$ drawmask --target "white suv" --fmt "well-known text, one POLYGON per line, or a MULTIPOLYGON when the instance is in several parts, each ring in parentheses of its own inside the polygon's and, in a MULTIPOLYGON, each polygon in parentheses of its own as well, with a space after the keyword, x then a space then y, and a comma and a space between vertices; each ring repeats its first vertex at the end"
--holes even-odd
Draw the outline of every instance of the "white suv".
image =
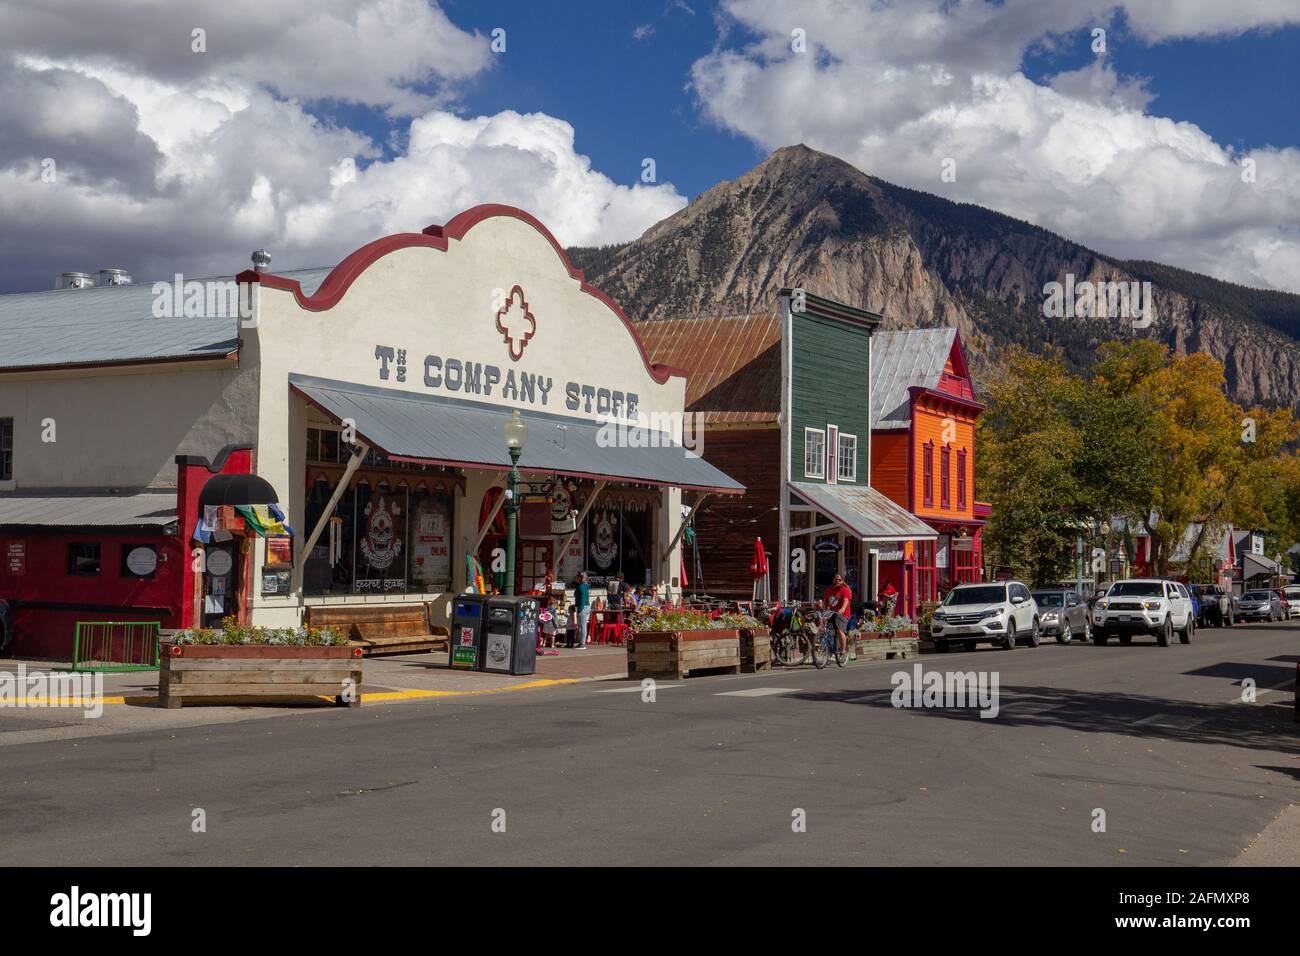
POLYGON ((931 637, 937 652, 946 652, 952 644, 972 647, 980 643, 994 643, 1005 649, 1015 649, 1017 639, 1026 639, 1033 648, 1040 645, 1040 632, 1038 608, 1028 589, 1019 581, 961 584, 949 592, 942 604, 934 613, 931 624, 931 637))
POLYGON ((1123 644, 1129 644, 1134 634, 1153 634, 1160 646, 1168 646, 1174 633, 1178 633, 1181 643, 1189 644, 1195 631, 1195 622, 1190 595, 1184 586, 1176 582, 1159 579, 1128 579, 1115 582, 1094 607, 1093 642, 1103 646, 1113 634, 1123 644))

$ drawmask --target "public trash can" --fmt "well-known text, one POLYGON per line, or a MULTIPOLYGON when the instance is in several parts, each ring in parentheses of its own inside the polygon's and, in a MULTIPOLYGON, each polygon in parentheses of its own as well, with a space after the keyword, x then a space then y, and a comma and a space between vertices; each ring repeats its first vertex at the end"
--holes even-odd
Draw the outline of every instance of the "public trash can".
POLYGON ((480 594, 459 594, 454 599, 448 666, 455 669, 483 670, 484 631, 485 627, 488 596, 480 594))
POLYGON ((523 596, 509 597, 500 596, 490 598, 487 605, 486 633, 484 641, 483 670, 518 675, 535 673, 536 646, 539 624, 540 601, 536 596, 523 596))

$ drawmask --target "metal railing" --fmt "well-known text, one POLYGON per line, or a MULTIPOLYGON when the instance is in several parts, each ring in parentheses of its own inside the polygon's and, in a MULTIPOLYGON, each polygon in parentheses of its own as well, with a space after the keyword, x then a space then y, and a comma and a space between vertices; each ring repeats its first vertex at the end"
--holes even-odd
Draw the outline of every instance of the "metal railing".
POLYGON ((78 671, 121 672, 159 669, 159 651, 160 621, 137 622, 103 621, 99 622, 76 622, 71 670, 78 671))

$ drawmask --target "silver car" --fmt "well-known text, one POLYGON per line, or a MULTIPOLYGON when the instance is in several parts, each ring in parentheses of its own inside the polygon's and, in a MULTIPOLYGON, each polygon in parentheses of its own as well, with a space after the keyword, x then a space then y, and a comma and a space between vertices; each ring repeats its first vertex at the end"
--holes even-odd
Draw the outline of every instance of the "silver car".
POLYGON ((1265 621, 1272 622, 1284 620, 1285 615, 1278 592, 1273 590, 1256 589, 1244 592, 1238 604, 1237 613, 1239 618, 1246 621, 1265 621))
POLYGON ((1032 596, 1039 610, 1040 629, 1043 635, 1055 637, 1059 644, 1068 644, 1077 636, 1086 641, 1092 640, 1091 620, 1088 606, 1073 589, 1045 589, 1032 592, 1032 596))

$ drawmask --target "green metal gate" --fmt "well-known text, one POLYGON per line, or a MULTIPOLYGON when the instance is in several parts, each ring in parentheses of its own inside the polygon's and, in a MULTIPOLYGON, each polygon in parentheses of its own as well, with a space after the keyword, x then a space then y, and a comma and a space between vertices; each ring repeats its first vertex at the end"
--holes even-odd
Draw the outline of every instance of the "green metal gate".
POLYGON ((159 647, 160 621, 142 622, 77 622, 75 635, 71 670, 78 671, 122 672, 157 669, 159 665, 159 647))

